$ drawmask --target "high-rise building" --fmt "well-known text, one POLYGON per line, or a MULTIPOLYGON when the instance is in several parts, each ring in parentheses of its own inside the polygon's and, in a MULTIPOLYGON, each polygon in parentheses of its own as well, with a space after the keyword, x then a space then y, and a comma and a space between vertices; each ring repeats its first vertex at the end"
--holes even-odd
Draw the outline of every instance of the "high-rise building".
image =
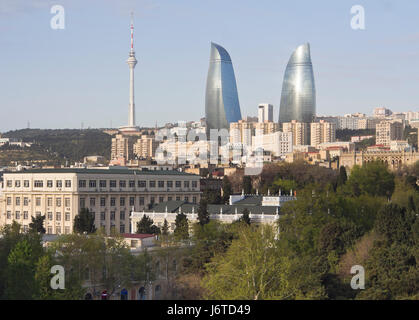
POLYGON ((385 118, 391 115, 392 113, 393 112, 389 109, 382 107, 377 107, 379 108, 375 108, 373 112, 373 116, 376 118, 385 118))
POLYGON ((131 44, 130 48, 129 57, 127 61, 130 70, 129 99, 129 109, 128 126, 121 127, 119 131, 139 131, 138 127, 136 127, 135 122, 135 113, 134 90, 134 69, 137 63, 135 56, 134 45, 134 32, 133 19, 131 16, 131 44))
POLYGON ((269 122, 273 122, 273 105, 269 104, 260 104, 258 107, 258 122, 260 123, 269 122))
POLYGON ((250 146, 252 143, 252 137, 256 135, 265 135, 273 133, 279 131, 279 123, 273 122, 256 122, 241 120, 237 122, 230 123, 230 143, 235 144, 240 143, 244 145, 250 146))
POLYGON ((139 158, 154 158, 156 150, 159 144, 159 140, 157 142, 154 136, 150 136, 142 135, 133 146, 133 153, 139 158))
POLYGON ((400 140, 402 140, 403 136, 403 125, 401 122, 397 121, 387 121, 385 120, 376 125, 376 144, 378 145, 382 145, 388 147, 390 146, 391 141, 400 140))
POLYGON ((311 146, 318 147, 320 144, 325 143, 335 142, 336 140, 336 124, 328 122, 322 120, 319 122, 315 123, 311 123, 311 128, 310 132, 311 138, 311 146))
POLYGON ((122 159, 125 161, 123 162, 133 159, 133 146, 135 142, 135 137, 133 136, 128 136, 120 134, 116 134, 112 139, 111 152, 111 160, 115 160, 122 159))
POLYGON ((212 129, 229 129, 229 124, 241 120, 241 114, 236 83, 234 71, 230 56, 224 48, 214 43, 211 43, 211 50, 210 61, 207 79, 205 108, 207 128, 208 131, 212 129))
POLYGON ((270 134, 276 132, 280 130, 280 126, 279 123, 275 122, 265 122, 263 123, 254 123, 255 131, 255 135, 268 134, 270 134))
POLYGON ((265 151, 271 152, 273 156, 283 156, 293 151, 293 138, 291 132, 284 132, 278 131, 273 133, 261 135, 256 135, 253 137, 252 146, 253 150, 257 150, 257 149, 261 148, 265 151))
POLYGON ((381 120, 377 118, 373 118, 367 117, 369 118, 363 118, 358 120, 358 129, 376 129, 376 126, 381 120))
POLYGON ((284 133, 291 132, 293 137, 293 146, 305 145, 309 145, 310 133, 310 125, 311 124, 307 123, 298 122, 294 120, 293 121, 285 123, 282 124, 282 128, 284 133))
POLYGON ((353 130, 358 130, 359 126, 359 121, 363 120, 363 119, 358 117, 354 117, 351 115, 347 115, 345 116, 338 116, 338 122, 337 129, 344 130, 344 129, 353 130))
POLYGON ((234 122, 230 123, 230 143, 235 144, 242 144, 246 146, 251 146, 252 144, 252 136, 254 136, 255 132, 255 122, 251 122, 243 120, 239 120, 238 122, 234 122))
POLYGON ((283 83, 280 107, 279 122, 282 123, 290 122, 294 120, 299 122, 308 123, 312 122, 316 114, 316 94, 314 77, 310 53, 310 44, 305 44, 300 46, 295 50, 290 59, 286 68, 283 83))

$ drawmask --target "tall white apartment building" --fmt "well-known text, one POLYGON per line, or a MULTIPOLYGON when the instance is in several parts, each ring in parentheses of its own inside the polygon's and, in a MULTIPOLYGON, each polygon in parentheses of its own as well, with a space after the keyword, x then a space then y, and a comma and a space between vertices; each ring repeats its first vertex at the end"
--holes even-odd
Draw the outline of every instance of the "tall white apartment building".
POLYGON ((403 136, 403 125, 401 122, 397 121, 391 121, 385 120, 376 125, 376 144, 379 145, 383 145, 389 148, 391 141, 398 140, 402 140, 403 136))
POLYGON ((156 150, 160 142, 155 140, 155 138, 156 137, 143 135, 139 138, 133 146, 133 152, 137 157, 142 158, 154 158, 156 150))
POLYGON ((305 145, 309 145, 310 133, 310 124, 308 123, 296 122, 298 121, 294 120, 292 121, 287 123, 283 123, 282 128, 284 133, 292 133, 293 140, 293 144, 294 146, 305 145))
POLYGON ((336 140, 336 125, 333 123, 327 122, 323 120, 319 120, 321 122, 311 123, 311 128, 310 132, 311 138, 311 146, 313 146, 317 148, 321 143, 326 143, 335 142, 336 140))
POLYGON ((253 139, 253 143, 252 147, 254 151, 261 148, 265 151, 270 151, 273 156, 283 156, 288 153, 292 153, 293 149, 293 137, 292 132, 282 132, 278 131, 276 132, 264 135, 256 135, 253 139))
POLYGON ((279 123, 273 122, 255 122, 243 120, 239 120, 238 122, 230 123, 230 144, 241 144, 244 146, 252 147, 252 137, 254 136, 268 134, 273 133, 279 131, 280 127, 279 123))
POLYGON ((254 123, 254 132, 255 136, 259 135, 263 135, 270 134, 276 132, 280 130, 280 126, 279 123, 275 122, 266 122, 262 123, 254 123))
POLYGON ((258 122, 260 123, 269 122, 273 122, 273 105, 271 104, 259 104, 258 109, 258 122))
POLYGON ((82 208, 87 208, 94 214, 96 228, 103 227, 109 235, 112 230, 122 233, 130 233, 129 217, 132 210, 138 211, 148 209, 151 204, 175 200, 198 203, 200 199, 200 176, 170 170, 143 171, 124 169, 40 169, 9 173, 4 173, 3 178, 2 198, 0 210, 0 225, 11 224, 14 220, 22 225, 23 231, 27 230, 32 217, 39 215, 46 217, 44 226, 48 234, 67 234, 72 232, 74 219, 82 208))
POLYGON ((121 134, 117 134, 112 138, 111 153, 111 160, 122 158, 128 161, 132 159, 133 157, 133 146, 135 142, 136 137, 134 136, 130 136, 121 134))
POLYGON ((255 122, 253 122, 242 120, 240 120, 237 122, 230 123, 230 143, 233 144, 242 144, 242 145, 251 147, 252 143, 252 136, 254 136, 255 132, 255 122))

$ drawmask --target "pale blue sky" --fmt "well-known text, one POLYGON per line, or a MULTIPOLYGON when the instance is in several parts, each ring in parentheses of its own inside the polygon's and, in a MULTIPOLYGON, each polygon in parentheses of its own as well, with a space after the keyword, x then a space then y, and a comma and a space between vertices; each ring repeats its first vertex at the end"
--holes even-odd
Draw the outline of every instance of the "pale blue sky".
POLYGON ((148 126, 181 120, 197 120, 204 115, 206 78, 211 40, 226 48, 232 57, 239 93, 242 115, 256 115, 258 102, 274 103, 274 117, 278 117, 283 74, 288 60, 293 50, 302 43, 310 42, 317 90, 317 115, 341 115, 354 112, 371 113, 374 107, 386 106, 395 111, 419 111, 419 2, 408 0, 371 0, 367 1, 353 0, 286 1, 276 0, 154 0, 123 1, 111 0, 0 0, 0 132, 26 127, 29 120, 32 128, 79 128, 82 121, 85 127, 105 127, 126 125, 128 113, 128 67, 126 61, 129 49, 129 11, 135 9, 135 46, 138 63, 135 71, 137 125, 148 126), (53 4, 62 4, 66 11, 66 30, 52 30, 50 26, 50 9, 53 4), (352 5, 362 4, 366 11, 366 31, 353 31, 350 26, 352 5))

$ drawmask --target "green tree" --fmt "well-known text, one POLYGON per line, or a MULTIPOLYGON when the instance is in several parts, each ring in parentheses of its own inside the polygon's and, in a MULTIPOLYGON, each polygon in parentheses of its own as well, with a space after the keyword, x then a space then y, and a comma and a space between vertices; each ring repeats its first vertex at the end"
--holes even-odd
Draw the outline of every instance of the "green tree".
POLYGON ((162 229, 162 236, 168 236, 169 234, 169 230, 168 223, 166 219, 164 219, 164 221, 162 229))
POLYGON ((362 194, 381 197, 390 197, 394 191, 395 187, 395 176, 390 172, 385 164, 380 162, 372 162, 366 163, 361 167, 355 165, 352 170, 346 185, 349 193, 355 196, 359 196, 362 194))
MULTIPOLYGON (((9 258, 13 250, 15 250, 18 244, 24 242, 27 244, 31 254, 28 260, 27 266, 33 268, 38 258, 44 254, 44 250, 41 244, 42 235, 34 232, 20 233, 21 227, 15 220, 11 225, 6 225, 1 228, 0 233, 0 298, 7 299, 6 289, 11 278, 9 276, 12 267, 18 268, 19 267, 14 261, 14 266, 11 266, 9 262, 9 258)), ((15 275, 12 275, 12 279, 14 279, 15 275)), ((34 295, 35 291, 33 291, 34 295)))
POLYGON ((145 214, 139 222, 137 222, 137 234, 160 234, 160 229, 156 226, 154 225, 154 221, 149 217, 146 215, 145 214))
POLYGON ((246 207, 243 211, 242 215, 239 220, 239 221, 243 222, 248 225, 252 224, 251 223, 251 221, 249 211, 246 207))
POLYGON ((275 193, 279 193, 280 189, 281 191, 281 193, 285 193, 288 194, 293 190, 295 191, 297 187, 298 187, 296 182, 292 180, 289 180, 278 178, 273 182, 272 189, 270 189, 270 192, 275 193))
POLYGON ((205 199, 201 199, 198 209, 198 222, 200 226, 204 226, 205 224, 209 223, 210 219, 210 216, 208 210, 208 204, 206 200, 205 199))
POLYGON ((221 204, 223 203, 223 199, 221 197, 220 191, 205 190, 202 195, 202 199, 204 199, 206 200, 208 204, 221 204))
POLYGON ((82 208, 79 213, 74 219, 74 232, 81 234, 85 232, 88 234, 94 233, 96 231, 95 222, 94 223, 95 219, 94 213, 90 212, 88 208, 82 208))
POLYGON ((129 249, 121 235, 110 238, 100 230, 97 233, 88 235, 80 234, 74 234, 64 235, 52 244, 51 249, 52 256, 56 257, 56 263, 62 265, 66 271, 66 288, 73 288, 73 297, 82 298, 77 289, 82 286, 97 296, 104 287, 111 294, 115 293, 117 289, 131 285, 131 281, 143 280, 140 276, 143 271, 147 270, 146 266, 137 264, 137 258, 131 254, 129 249), (140 268, 145 270, 138 270, 140 268))
POLYGON ((230 245, 233 238, 235 230, 231 225, 225 224, 215 220, 211 220, 208 224, 201 226, 197 223, 193 225, 193 230, 192 241, 194 244, 189 255, 185 260, 185 269, 191 273, 201 273, 204 269, 204 265, 209 262, 214 255, 224 253, 230 245))
POLYGON ((244 176, 243 179, 243 189, 245 194, 252 194, 252 188, 253 190, 252 184, 252 180, 250 176, 244 176))
POLYGON ((225 203, 229 201, 230 195, 234 194, 233 193, 232 185, 228 177, 224 175, 222 188, 223 194, 222 200, 224 204, 225 203))
POLYGON ((175 239, 179 241, 183 240, 187 240, 189 237, 189 225, 188 220, 185 214, 183 213, 178 213, 175 220, 175 228, 174 233, 175 239))
POLYGON ((359 299, 419 299, 419 287, 418 285, 419 273, 418 263, 419 259, 419 236, 419 219, 415 212, 393 204, 389 204, 382 209, 377 217, 374 230, 378 235, 378 241, 375 241, 370 253, 365 267, 366 271, 366 290, 362 291, 357 297, 359 299))
POLYGON ((282 256, 275 239, 275 233, 272 227, 268 226, 263 226, 258 229, 241 227, 239 234, 238 239, 233 241, 225 254, 217 254, 211 262, 206 265, 207 274, 203 279, 202 284, 206 290, 206 298, 219 300, 229 299, 252 300, 275 299, 287 299, 293 296, 293 290, 288 280, 290 269, 290 264, 287 258, 282 256))
POLYGON ((35 279, 37 291, 37 295, 34 299, 45 300, 73 300, 80 299, 83 295, 84 291, 82 287, 66 280, 65 289, 57 289, 55 290, 51 288, 51 280, 53 276, 51 273, 51 269, 53 265, 55 265, 54 259, 47 253, 39 258, 36 264, 35 279))
POLYGON ((46 217, 41 215, 38 215, 35 217, 32 216, 32 221, 29 225, 29 231, 32 232, 43 234, 47 233, 44 227, 44 221, 46 217))
POLYGON ((337 182, 338 187, 339 186, 341 186, 345 184, 347 180, 347 175, 346 168, 343 166, 341 166, 339 170, 339 174, 337 182))
POLYGON ((15 248, 10 253, 8 257, 7 277, 6 298, 13 300, 28 300, 33 299, 34 295, 36 295, 36 287, 34 278, 35 270, 34 258, 30 243, 26 240, 19 241, 15 248))

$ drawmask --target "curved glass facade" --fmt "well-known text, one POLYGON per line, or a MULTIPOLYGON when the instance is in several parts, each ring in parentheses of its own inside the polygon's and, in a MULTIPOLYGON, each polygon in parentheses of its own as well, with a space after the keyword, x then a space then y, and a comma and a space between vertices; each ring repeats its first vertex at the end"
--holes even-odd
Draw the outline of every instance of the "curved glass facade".
POLYGON ((286 68, 283 84, 280 107, 279 122, 281 123, 295 121, 308 123, 312 122, 316 113, 316 97, 315 84, 310 52, 310 44, 305 44, 300 46, 295 50, 290 59, 286 68))
POLYGON ((214 43, 211 43, 211 49, 210 62, 207 79, 205 106, 205 111, 207 126, 207 130, 212 129, 229 129, 229 123, 241 120, 241 114, 235 76, 231 59, 227 51, 222 47, 214 43))

